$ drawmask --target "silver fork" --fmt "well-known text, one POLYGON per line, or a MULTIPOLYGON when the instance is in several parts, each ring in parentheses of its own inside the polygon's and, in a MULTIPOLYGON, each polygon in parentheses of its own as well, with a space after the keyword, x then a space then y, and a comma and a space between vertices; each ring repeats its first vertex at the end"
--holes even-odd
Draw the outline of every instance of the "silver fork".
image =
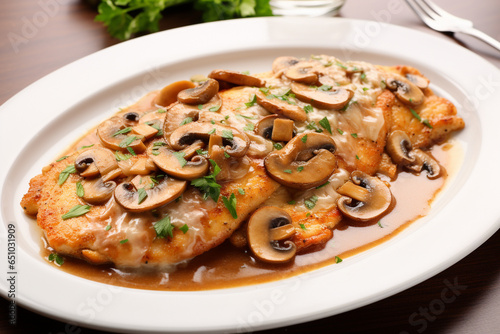
POLYGON ((457 32, 467 34, 475 37, 489 44, 500 51, 500 42, 488 35, 474 28, 472 21, 457 17, 445 11, 430 0, 405 0, 408 4, 427 26, 437 31, 444 32, 457 32))

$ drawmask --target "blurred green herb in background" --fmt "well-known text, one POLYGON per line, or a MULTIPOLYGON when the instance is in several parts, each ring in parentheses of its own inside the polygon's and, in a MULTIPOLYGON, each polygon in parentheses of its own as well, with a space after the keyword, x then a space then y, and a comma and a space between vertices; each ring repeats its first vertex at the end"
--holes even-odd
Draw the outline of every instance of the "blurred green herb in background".
POLYGON ((108 29, 110 35, 121 40, 126 40, 131 38, 134 34, 141 33, 158 31, 158 24, 162 17, 161 12, 170 7, 182 4, 192 4, 194 9, 202 12, 202 19, 206 22, 236 18, 266 16, 272 16, 272 12, 269 4, 269 0, 101 0, 98 9, 99 14, 96 16, 95 20, 103 23, 108 29))

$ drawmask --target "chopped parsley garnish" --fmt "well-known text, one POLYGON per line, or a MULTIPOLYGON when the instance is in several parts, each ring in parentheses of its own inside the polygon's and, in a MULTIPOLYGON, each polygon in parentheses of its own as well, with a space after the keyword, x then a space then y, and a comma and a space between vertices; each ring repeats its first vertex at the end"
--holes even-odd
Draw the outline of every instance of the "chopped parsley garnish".
POLYGON ((236 114, 237 117, 241 117, 247 119, 253 120, 257 118, 253 117, 247 116, 240 114, 236 114))
POLYGON ((291 200, 291 201, 286 202, 291 205, 296 204, 296 201, 295 200, 291 200))
POLYGON ((182 234, 186 234, 188 232, 189 228, 190 227, 186 224, 185 224, 178 229, 184 233, 182 234))
POLYGON ((426 126, 432 129, 433 128, 432 126, 427 119, 422 120, 421 116, 414 110, 411 107, 410 110, 413 116, 420 122, 426 126))
POLYGON ((297 166, 297 171, 300 172, 304 170, 304 167, 303 166, 299 166, 298 168, 297 166))
POLYGON ((78 149, 83 149, 90 148, 94 146, 94 144, 90 144, 92 145, 83 146, 78 149))
POLYGON ((358 137, 357 133, 351 133, 351 136, 354 138, 358 138, 358 137))
POLYGON ((138 204, 140 204, 146 199, 148 195, 145 189, 143 188, 139 188, 138 191, 138 204))
POLYGON ((366 78, 366 73, 362 72, 364 73, 361 73, 360 78, 361 80, 365 80, 366 78))
POLYGON ((183 126, 184 125, 192 122, 193 120, 193 118, 191 117, 186 117, 179 125, 179 126, 183 126))
POLYGON ((236 219, 238 218, 236 209, 237 201, 235 196, 232 192, 229 198, 222 196, 222 199, 225 206, 229 211, 233 218, 236 219))
POLYGON ((67 156, 64 156, 56 160, 56 162, 59 162, 69 157, 70 156, 65 155, 67 156))
POLYGON ((216 182, 216 177, 221 170, 215 161, 211 159, 209 159, 213 167, 213 172, 209 175, 196 179, 191 181, 191 185, 197 187, 204 195, 205 201, 209 197, 213 199, 216 203, 217 202, 220 194, 220 190, 221 186, 216 182))
POLYGON ((269 92, 269 88, 265 87, 262 87, 258 89, 265 94, 267 94, 269 92))
POLYGON ((323 85, 319 87, 318 86, 317 90, 324 91, 328 91, 332 89, 332 86, 327 85, 323 85))
POLYGON ((115 151, 115 157, 117 161, 124 161, 130 159, 132 156, 129 154, 125 154, 119 151, 115 151))
POLYGON ((62 219, 64 220, 77 217, 84 215, 90 211, 90 206, 88 205, 76 205, 70 209, 66 214, 62 215, 62 219))
POLYGON ((303 224, 299 224, 300 228, 304 230, 307 230, 306 226, 303 224))
POLYGON ((164 238, 168 236, 171 238, 173 237, 173 233, 174 225, 171 224, 171 220, 169 216, 165 216, 165 217, 158 221, 154 224, 154 228, 156 232, 156 236, 159 238, 164 238))
POLYGON ((330 124, 326 116, 324 118, 319 121, 319 125, 323 127, 325 129, 331 134, 332 134, 332 132, 330 124))
POLYGON ((302 142, 305 143, 307 142, 307 135, 308 134, 304 135, 301 139, 302 142))
POLYGON ((74 165, 68 165, 59 175, 58 181, 58 185, 62 185, 68 178, 70 174, 76 173, 76 169, 74 165))
POLYGON ((323 184, 316 187, 316 189, 319 189, 329 184, 331 182, 328 181, 323 184))
POLYGON ((55 262, 55 263, 60 266, 63 265, 64 261, 64 258, 58 254, 56 253, 52 253, 48 256, 48 260, 51 262, 55 262))
POLYGON ((165 146, 166 144, 166 143, 159 141, 156 142, 152 145, 155 147, 161 146, 165 146))
POLYGON ((204 155, 208 154, 208 151, 207 150, 197 149, 196 152, 198 155, 204 155))
POLYGON ((337 132, 341 135, 343 135, 344 131, 338 128, 337 127, 337 132))
POLYGON ((255 128, 254 124, 250 123, 247 123, 243 129, 245 131, 254 131, 254 126, 255 128))
POLYGON ((230 155, 226 152, 224 150, 224 154, 225 158, 230 158, 230 155))
POLYGON ((217 105, 219 106, 216 106, 209 108, 209 111, 212 112, 216 112, 220 109, 221 105, 217 105))
POLYGON ((306 207, 310 210, 311 210, 315 207, 316 203, 318 200, 319 199, 318 196, 314 195, 310 198, 305 200, 304 203, 306 207))
POLYGON ((208 132, 209 136, 211 134, 214 134, 216 131, 216 129, 214 128, 208 132))
POLYGON ((360 160, 359 156, 356 154, 356 156, 355 156, 357 160, 360 160))
POLYGON ((377 223, 380 228, 384 228, 383 227, 381 223, 381 221, 377 221, 379 222, 377 223))
POLYGON ((166 109, 159 109, 155 112, 160 113, 166 113, 166 109))
POLYGON ((282 171, 289 174, 293 173, 292 172, 292 170, 290 169, 286 169, 282 171))
POLYGON ((342 262, 343 261, 340 257, 336 256, 335 257, 335 262, 338 263, 342 262))
POLYGON ((108 231, 113 227, 111 225, 107 225, 105 228, 106 231, 108 231))
POLYGON ((127 127, 125 128, 117 131, 111 136, 114 137, 115 137, 121 134, 125 134, 131 131, 132 129, 131 127, 127 127))
POLYGON ((314 110, 312 106, 311 105, 307 105, 303 107, 303 110, 307 113, 313 112, 314 110))
POLYGON ((281 150, 283 147, 284 146, 280 143, 274 143, 273 145, 276 150, 281 150))
POLYGON ((368 91, 370 89, 366 87, 364 87, 362 88, 364 92, 368 91))
POLYGON ((127 150, 132 156, 136 156, 136 154, 133 148, 131 147, 127 147, 127 150))
POLYGON ((124 239, 120 241, 120 244, 124 244, 128 242, 130 240, 126 239, 124 239))
POLYGON ((76 184, 76 193, 78 197, 83 197, 85 193, 84 192, 84 188, 80 181, 79 180, 76 184))
POLYGON ((231 139, 233 139, 233 134, 232 130, 222 130, 222 138, 231 139))
POLYGON ((249 101, 245 103, 246 107, 252 107, 257 101, 256 95, 254 94, 253 94, 249 101))
POLYGON ((245 193, 244 189, 240 188, 238 188, 238 192, 242 195, 245 195, 245 193))
POLYGON ((339 62, 338 62, 335 64, 345 70, 349 69, 344 65, 339 62))
POLYGON ((200 104, 197 106, 199 110, 202 110, 203 108, 203 104, 200 104))
POLYGON ((318 127, 315 122, 316 121, 311 121, 313 122, 308 123, 306 127, 307 129, 312 130, 313 130, 319 133, 323 132, 323 130, 318 127))
POLYGON ((137 139, 137 137, 135 136, 128 136, 122 140, 119 145, 119 147, 123 148, 128 147, 131 143, 137 139))
POLYGON ((178 161, 182 168, 183 167, 187 164, 187 162, 184 157, 186 153, 184 152, 174 152, 172 153, 178 161))

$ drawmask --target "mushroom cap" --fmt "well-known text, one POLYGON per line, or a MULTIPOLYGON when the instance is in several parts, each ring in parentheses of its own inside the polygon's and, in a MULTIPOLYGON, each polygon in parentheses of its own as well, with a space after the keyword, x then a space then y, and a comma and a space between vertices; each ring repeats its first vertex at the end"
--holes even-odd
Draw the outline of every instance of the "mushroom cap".
POLYGON ((339 87, 336 87, 326 91, 317 89, 300 83, 292 82, 291 87, 292 91, 298 99, 305 103, 309 103, 315 107, 322 109, 333 109, 337 110, 341 109, 350 101, 354 94, 351 90, 339 87))
POLYGON ((300 62, 299 58, 288 56, 283 56, 275 59, 272 64, 272 72, 276 74, 300 62))
POLYGON ((318 80, 318 74, 316 73, 315 66, 317 66, 317 62, 312 62, 302 61, 290 67, 285 70, 284 75, 289 79, 293 81, 309 85, 317 84, 318 80))
POLYGON ((127 147, 131 147, 136 153, 140 153, 144 151, 146 147, 138 135, 131 143, 127 145, 123 145, 124 141, 130 134, 116 134, 121 130, 125 129, 126 127, 121 117, 113 117, 105 121, 100 124, 97 129, 97 134, 101 141, 104 146, 110 149, 114 150, 125 151, 127 147))
POLYGON ((436 179, 445 174, 447 174, 445 170, 430 154, 425 152, 420 149, 414 149, 408 154, 414 159, 414 163, 406 167, 414 172, 419 173, 424 169, 427 173, 427 178, 432 179, 430 180, 436 179))
POLYGON ((186 160, 185 164, 181 164, 182 158, 185 158, 186 153, 181 151, 177 152, 166 146, 154 147, 152 144, 148 149, 147 154, 154 162, 157 167, 169 175, 184 180, 193 180, 202 176, 206 175, 209 169, 209 163, 206 158, 199 155, 194 156, 191 160, 186 160), (179 154, 180 158, 176 157, 175 153, 179 154), (156 153, 153 154, 153 148, 156 153))
POLYGON ((392 194, 386 184, 376 177, 372 176, 357 170, 351 173, 351 178, 352 182, 348 180, 349 185, 340 187, 337 191, 342 195, 337 201, 337 205, 340 211, 346 216, 356 221, 364 222, 377 219, 390 210, 393 199, 392 194))
POLYGON ((255 211, 250 218, 248 222, 247 231, 248 244, 252 252, 259 260, 270 263, 285 263, 293 259, 296 253, 296 245, 291 241, 286 241, 282 243, 287 247, 280 246, 280 241, 290 237, 295 233, 292 223, 292 219, 287 212, 277 207, 271 206, 265 206, 255 211))
POLYGON ((138 191, 132 182, 125 182, 118 185, 114 192, 115 200, 128 211, 135 212, 142 212, 154 209, 169 203, 179 197, 183 193, 187 186, 187 181, 176 180, 176 179, 166 177, 152 188, 145 190, 147 196, 139 204, 139 193, 138 191))
POLYGON ((309 132, 296 136, 291 140, 280 150, 274 151, 267 156, 264 161, 265 168, 272 178, 281 184, 292 188, 301 189, 305 189, 315 187, 325 183, 337 167, 337 159, 333 153, 336 148, 334 140, 327 135, 313 132, 309 132), (305 142, 301 139, 307 135, 305 142))
POLYGON ((116 187, 116 182, 112 181, 103 182, 103 178, 97 178, 90 180, 83 180, 82 184, 84 191, 83 200, 90 204, 95 205, 103 204, 111 198, 116 187))
POLYGON ((249 75, 234 71, 217 69, 212 71, 208 76, 210 78, 227 82, 237 85, 241 86, 260 87, 264 87, 266 82, 262 79, 249 75))
POLYGON ((407 75, 406 73, 406 78, 411 82, 421 89, 425 89, 428 88, 430 82, 429 79, 419 75, 413 74, 408 73, 407 75))
POLYGON ((180 80, 182 81, 177 81, 170 84, 164 87, 158 94, 155 100, 155 104, 161 106, 166 107, 177 101, 178 93, 187 89, 195 88, 197 86, 192 81, 184 80, 180 80))
POLYGON ((307 116, 305 111, 300 107, 296 105, 287 102, 275 97, 268 98, 264 93, 259 90, 255 93, 257 103, 269 112, 272 113, 282 115, 291 119, 301 122, 307 121, 307 116))
POLYGON ((211 134, 215 134, 221 136, 223 139, 223 144, 225 147, 225 151, 231 156, 236 157, 240 157, 244 156, 250 144, 248 137, 242 132, 235 128, 228 126, 217 124, 212 124, 208 122, 191 122, 180 127, 171 133, 169 141, 171 147, 175 150, 180 150, 184 149, 196 141, 200 140, 208 144, 209 139, 211 134))
POLYGON ((386 147, 387 152, 391 158, 393 162, 397 164, 402 166, 414 163, 415 159, 409 155, 409 154, 412 149, 412 145, 410 140, 408 136, 405 131, 399 130, 395 130, 390 133, 387 140, 386 147))
POLYGON ((83 152, 76 158, 74 163, 76 171, 83 177, 94 177, 99 175, 103 176, 114 170, 118 168, 118 164, 114 155, 110 150, 100 147, 93 147, 83 152))
POLYGON ((424 95, 421 89, 407 79, 402 76, 395 74, 391 74, 393 75, 386 80, 387 88, 394 91, 399 100, 406 104, 413 106, 417 106, 423 103, 424 99, 424 95))
POLYGON ((178 93, 177 98, 179 102, 187 104, 194 105, 204 104, 208 102, 216 95, 219 90, 219 83, 213 79, 209 79, 201 85, 196 87, 183 90, 178 93))

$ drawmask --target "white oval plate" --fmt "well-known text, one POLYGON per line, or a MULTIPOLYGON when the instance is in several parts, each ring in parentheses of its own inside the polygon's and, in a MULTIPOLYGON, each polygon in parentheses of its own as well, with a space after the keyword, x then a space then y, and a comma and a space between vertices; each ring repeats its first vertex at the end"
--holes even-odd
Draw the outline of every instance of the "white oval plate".
MULTIPOLYGON (((15 224, 17 289, 16 301, 22 306, 51 317, 89 327, 126 332, 211 332, 253 330, 289 325, 328 316, 359 307, 391 295, 416 284, 447 268, 475 249, 498 229, 500 214, 499 196, 500 178, 491 176, 491 167, 500 165, 498 135, 500 96, 497 91, 500 78, 499 70, 478 56, 450 42, 408 29, 374 22, 329 18, 258 18, 203 24, 153 34, 108 48, 70 64, 34 83, 1 106, 2 163, 0 167, 1 197, 1 269, 7 268, 7 224, 15 224), (219 68, 256 72, 269 70, 273 59, 282 55, 308 56, 321 53, 335 55, 342 59, 362 60, 383 65, 405 64, 415 66, 431 79, 435 91, 453 101, 468 125, 457 137, 464 147, 464 162, 451 183, 434 203, 431 212, 388 242, 334 265, 288 279, 254 286, 198 292, 169 292, 140 290, 109 286, 67 274, 48 264, 39 256, 40 244, 34 222, 23 214, 19 204, 31 178, 89 128, 143 95, 168 83, 219 68)), ((7 296, 6 280, 1 279, 1 295, 7 296)))

